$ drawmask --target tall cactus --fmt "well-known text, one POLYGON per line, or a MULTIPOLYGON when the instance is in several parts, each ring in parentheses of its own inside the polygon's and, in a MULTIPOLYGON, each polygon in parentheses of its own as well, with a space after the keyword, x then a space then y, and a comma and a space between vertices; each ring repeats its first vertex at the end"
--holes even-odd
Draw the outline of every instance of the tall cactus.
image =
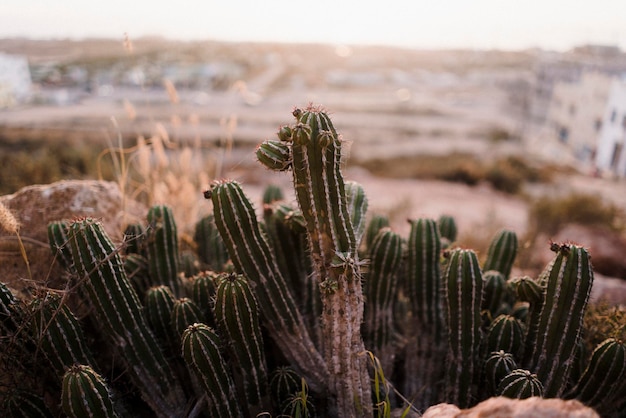
POLYGON ((138 297, 128 280, 119 254, 99 222, 91 218, 77 220, 70 224, 70 229, 68 233, 72 260, 92 305, 105 331, 110 339, 121 351, 128 365, 135 384, 139 387, 145 400, 159 416, 176 417, 184 413, 186 400, 178 380, 174 375, 148 326, 138 297))
MULTIPOLYGON (((323 307, 322 322, 323 339, 325 343, 324 354, 330 373, 329 387, 337 397, 338 414, 342 416, 369 415, 372 411, 367 368, 367 359, 363 356, 364 346, 360 331, 363 314, 363 299, 360 266, 356 247, 358 243, 349 209, 345 185, 341 171, 341 142, 328 115, 320 109, 311 106, 303 110, 295 109, 293 114, 297 122, 291 127, 281 129, 279 136, 284 148, 290 146, 289 163, 285 168, 291 167, 296 197, 306 221, 310 249, 314 264, 315 273, 321 282, 323 307)), ((264 163, 262 156, 257 153, 260 161, 264 163)), ((270 168, 276 169, 272 164, 265 164, 270 168)))
POLYGON ((530 370, 535 372, 544 385, 546 397, 560 397, 566 389, 576 348, 582 329, 582 323, 593 281, 593 273, 588 252, 582 247, 572 244, 563 244, 556 248, 557 254, 546 273, 545 277, 547 281, 543 302, 537 328, 537 335, 530 363, 530 370))
POLYGON ((443 371, 443 359, 445 354, 443 302, 441 290, 442 286, 440 265, 441 251, 441 242, 437 225, 433 219, 422 218, 410 221, 410 229, 407 247, 406 290, 414 319, 407 333, 409 340, 407 344, 405 366, 407 370, 407 376, 405 390, 408 396, 416 397, 416 406, 421 409, 440 401, 440 383, 443 371))
POLYGON ((228 339, 238 367, 243 378, 248 409, 250 416, 255 416, 268 408, 268 382, 266 362, 258 314, 258 306, 251 290, 249 281, 243 276, 234 274, 225 274, 219 277, 216 294, 215 315, 219 328, 228 339))
POLYGON ((391 372, 395 355, 394 329, 393 304, 395 299, 397 284, 397 275, 402 256, 402 238, 388 228, 384 228, 377 236, 372 245, 370 252, 370 263, 365 282, 365 294, 368 302, 365 307, 364 336, 366 345, 378 358, 384 371, 391 372))
POLYGON ((516 233, 505 229, 498 232, 492 240, 488 249, 487 258, 483 267, 483 271, 496 270, 503 274, 505 278, 509 278, 518 250, 518 241, 516 233))
POLYGON ((85 365, 75 365, 67 370, 63 377, 62 390, 62 407, 65 414, 72 418, 96 417, 109 418, 117 418, 118 414, 115 411, 108 386, 101 376, 90 367, 85 365))
POLYGON ((178 274, 179 270, 179 258, 177 229, 172 210, 168 207, 163 205, 157 205, 149 208, 147 219, 150 227, 147 242, 149 269, 150 275, 153 281, 153 285, 165 285, 169 286, 176 297, 182 297, 178 274))
POLYGON ((262 234, 252 205, 236 182, 222 181, 214 184, 211 190, 207 192, 207 197, 212 199, 217 227, 227 247, 236 270, 254 282, 254 292, 272 338, 294 367, 298 368, 308 380, 311 387, 323 388, 328 378, 328 371, 308 332, 307 328, 287 283, 280 270, 264 234, 262 234))
POLYGON ((482 339, 481 330, 481 317, 480 313, 483 279, 476 255, 472 250, 456 249, 450 252, 445 275, 445 289, 447 313, 449 352, 448 377, 447 383, 449 400, 461 407, 468 407, 474 400, 475 395, 476 373, 478 365, 478 355, 482 339))
POLYGON ((239 418, 243 416, 239 406, 235 389, 224 359, 220 351, 221 342, 215 331, 204 324, 198 323, 188 326, 182 336, 182 351, 183 357, 189 369, 198 379, 204 388, 213 406, 214 416, 239 418))
POLYGON ((194 240, 197 245, 197 250, 198 256, 202 262, 206 264, 211 270, 218 272, 223 271, 225 265, 228 260, 228 252, 220 235, 215 224, 214 214, 208 214, 195 224, 194 240))

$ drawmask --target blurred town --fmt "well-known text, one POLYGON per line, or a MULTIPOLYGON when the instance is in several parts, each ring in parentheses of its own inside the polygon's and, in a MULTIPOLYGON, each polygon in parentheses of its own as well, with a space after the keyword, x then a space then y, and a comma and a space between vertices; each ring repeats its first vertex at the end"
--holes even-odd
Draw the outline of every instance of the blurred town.
POLYGON ((512 52, 456 50, 438 51, 415 50, 386 47, 198 42, 177 42, 154 38, 142 38, 125 44, 119 40, 39 41, 20 39, 0 39, 0 130, 3 137, 38 135, 50 135, 56 132, 92 139, 102 138, 114 119, 117 131, 126 138, 152 130, 155 122, 161 122, 179 140, 221 141, 226 133, 239 145, 253 145, 274 135, 279 125, 290 122, 286 117, 291 108, 315 102, 337 115, 336 122, 345 139, 359 143, 350 157, 359 161, 377 158, 457 152, 489 156, 496 153, 521 153, 575 167, 589 175, 622 178, 626 176, 626 151, 624 147, 626 127, 626 54, 615 46, 585 45, 563 53, 536 49, 512 52))

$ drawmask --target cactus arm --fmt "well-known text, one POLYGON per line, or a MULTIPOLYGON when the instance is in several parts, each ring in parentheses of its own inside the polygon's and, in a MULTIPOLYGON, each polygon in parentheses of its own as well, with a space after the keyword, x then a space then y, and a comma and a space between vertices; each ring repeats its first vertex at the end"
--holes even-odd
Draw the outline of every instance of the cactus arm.
POLYGON ((254 417, 268 407, 267 388, 268 384, 265 355, 258 315, 258 307, 248 281, 242 275, 226 274, 219 277, 216 295, 215 314, 216 320, 225 336, 227 336, 239 369, 243 377, 249 414, 254 417))
POLYGON ((113 404, 108 386, 99 374, 96 373, 91 367, 84 365, 75 365, 68 369, 63 377, 62 388, 62 409, 69 417, 76 418, 91 417, 114 418, 119 417, 114 409, 113 404))
POLYGON ((555 259, 551 264, 546 276, 547 283, 537 329, 537 336, 531 361, 531 370, 535 371, 539 378, 544 383, 546 397, 560 397, 566 388, 577 344, 582 328, 582 323, 593 281, 593 272, 587 250, 579 246, 571 244, 562 244, 555 259))
POLYGON ((176 297, 181 297, 181 289, 178 276, 179 268, 179 260, 177 228, 171 208, 162 205, 158 205, 149 208, 147 219, 150 226, 147 242, 148 256, 150 277, 153 279, 153 285, 165 285, 169 286, 176 297))
POLYGON ((458 249, 451 252, 445 275, 445 288, 447 311, 447 318, 449 330, 448 339, 449 344, 448 391, 452 403, 461 407, 466 407, 473 403, 475 378, 475 372, 477 365, 477 355, 479 351, 481 342, 481 318, 480 313, 483 279, 476 255, 472 250, 464 250, 458 249))
POLYGON ((221 343, 216 333, 209 327, 199 322, 188 327, 184 332, 182 338, 182 351, 183 357, 188 367, 201 383, 220 415, 218 416, 238 418, 243 416, 238 404, 233 382, 219 349, 221 343))
POLYGON ((508 280, 516 257, 518 249, 518 240, 515 232, 508 230, 501 230, 495 235, 490 244, 488 251, 487 258, 483 267, 483 271, 495 270, 501 272, 508 280))

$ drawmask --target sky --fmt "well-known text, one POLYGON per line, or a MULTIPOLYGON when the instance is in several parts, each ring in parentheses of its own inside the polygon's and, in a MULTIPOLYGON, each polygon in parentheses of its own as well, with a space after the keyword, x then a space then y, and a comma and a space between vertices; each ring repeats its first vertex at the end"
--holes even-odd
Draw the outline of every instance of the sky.
POLYGON ((537 47, 554 50, 566 50, 581 44, 610 44, 626 49, 626 0, 328 0, 302 1, 286 0, 179 0, 175 2, 155 0, 108 0, 104 1, 74 0, 3 0, 0 9, 0 37, 57 38, 81 39, 91 37, 123 38, 125 32, 132 38, 156 35, 172 39, 199 40, 302 42, 340 44, 376 44, 423 48, 520 49, 537 47))

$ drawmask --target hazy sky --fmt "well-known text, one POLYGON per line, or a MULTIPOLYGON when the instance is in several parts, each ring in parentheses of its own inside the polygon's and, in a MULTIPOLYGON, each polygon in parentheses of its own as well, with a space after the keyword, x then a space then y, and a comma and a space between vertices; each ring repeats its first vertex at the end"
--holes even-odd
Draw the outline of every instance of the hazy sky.
POLYGON ((168 38, 269 41, 388 44, 432 48, 446 47, 515 49, 539 46, 549 49, 565 49, 584 43, 617 44, 626 50, 626 0, 336 0, 297 1, 293 0, 181 0, 175 2, 154 0, 110 0, 100 1, 78 0, 3 0, 0 9, 0 37, 24 36, 38 38, 122 37, 127 32, 131 38, 146 35, 160 35, 168 38))

